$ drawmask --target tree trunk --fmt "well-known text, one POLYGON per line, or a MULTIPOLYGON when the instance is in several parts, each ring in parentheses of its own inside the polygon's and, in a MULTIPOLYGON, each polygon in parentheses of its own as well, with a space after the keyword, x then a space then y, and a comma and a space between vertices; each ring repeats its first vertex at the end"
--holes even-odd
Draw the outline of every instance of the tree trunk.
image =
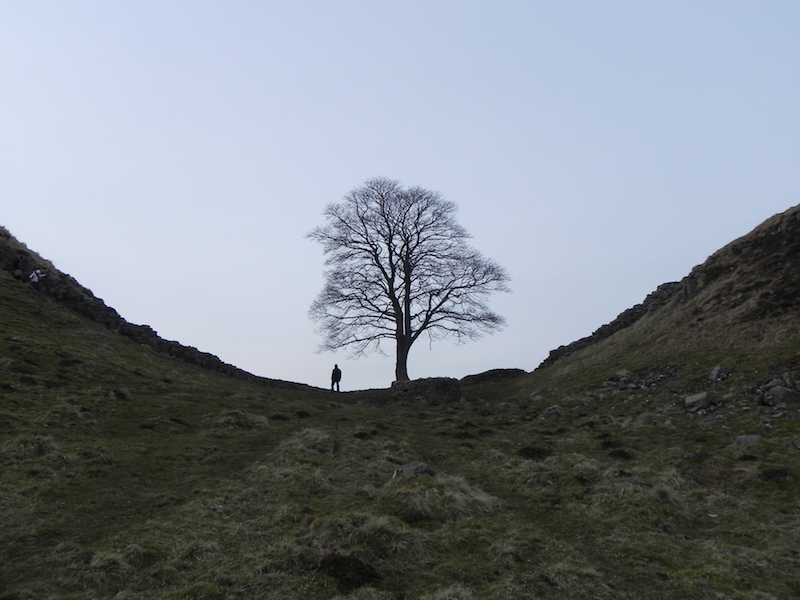
POLYGON ((402 336, 398 336, 396 340, 396 362, 395 381, 409 381, 409 378, 407 368, 407 362, 410 348, 410 344, 408 340, 402 336))

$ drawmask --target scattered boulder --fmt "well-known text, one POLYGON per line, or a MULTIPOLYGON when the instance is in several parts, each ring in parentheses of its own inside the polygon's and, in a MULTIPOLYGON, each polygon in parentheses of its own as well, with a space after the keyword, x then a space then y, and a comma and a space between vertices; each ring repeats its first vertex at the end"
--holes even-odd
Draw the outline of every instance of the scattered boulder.
POLYGON ((652 391, 667 382, 675 378, 681 371, 681 367, 671 366, 654 366, 649 368, 632 372, 626 369, 620 370, 603 383, 603 388, 607 391, 622 391, 633 390, 652 391))
POLYGON ((125 388, 119 389, 113 388, 108 391, 108 397, 110 400, 127 401, 131 401, 132 397, 129 389, 125 388))
POLYGON ((776 406, 782 403, 789 404, 793 403, 794 404, 800 403, 800 395, 793 389, 780 385, 776 385, 770 389, 764 394, 763 399, 764 404, 768 406, 776 406))
POLYGON ((684 401, 684 407, 689 412, 695 412, 701 409, 707 408, 709 404, 709 397, 708 392, 702 392, 685 397, 684 401))
POLYGON ((393 382, 391 389, 392 399, 396 401, 401 400, 434 404, 441 404, 461 401, 461 387, 459 381, 453 378, 438 377, 421 379, 405 382, 393 382))
POLYGON ((730 369, 726 369, 720 366, 717 366, 713 368, 708 377, 709 381, 713 382, 717 382, 722 381, 726 379, 731 376, 732 372, 730 369))
POLYGON ((562 408, 556 405, 553 405, 543 410, 540 416, 542 419, 549 420, 558 420, 562 415, 562 408))
POLYGON ((396 469, 395 470, 392 477, 394 479, 411 479, 423 475, 428 475, 432 477, 436 477, 436 472, 428 465, 424 463, 408 463, 396 469))

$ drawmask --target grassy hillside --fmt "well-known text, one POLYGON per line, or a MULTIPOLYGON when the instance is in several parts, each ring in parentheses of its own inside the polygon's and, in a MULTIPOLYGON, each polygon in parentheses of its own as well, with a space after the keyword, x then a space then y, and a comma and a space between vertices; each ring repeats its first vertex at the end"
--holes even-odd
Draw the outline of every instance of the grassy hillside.
POLYGON ((552 374, 578 373, 595 376, 625 368, 642 368, 655 365, 705 363, 716 360, 742 365, 778 361, 795 347, 800 339, 800 205, 766 220, 748 234, 728 244, 699 265, 680 282, 662 285, 641 304, 624 312, 613 322, 600 328, 591 336, 554 351, 545 363, 552 374))
POLYGON ((463 386, 460 403, 392 402, 386 390, 336 394, 312 388, 234 378, 151 350, 0 273, 0 599, 135 599, 366 598, 388 599, 661 598, 784 599, 800 595, 800 517, 796 500, 800 491, 800 402, 766 402, 764 392, 778 380, 788 389, 800 382, 800 344, 743 351, 673 355, 676 362, 652 364, 635 356, 612 367, 577 370, 549 368, 513 379, 463 386), (707 392, 701 403, 687 406, 685 397, 707 392))

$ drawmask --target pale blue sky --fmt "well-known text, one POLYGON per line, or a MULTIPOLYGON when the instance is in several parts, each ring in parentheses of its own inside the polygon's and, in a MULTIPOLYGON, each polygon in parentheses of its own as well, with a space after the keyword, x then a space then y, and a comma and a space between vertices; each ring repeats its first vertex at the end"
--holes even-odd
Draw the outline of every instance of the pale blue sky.
POLYGON ((586 336, 665 282, 680 279, 715 250, 800 200, 800 2, 715 1, 311 1, 7 1, 0 4, 0 224, 134 322, 151 325, 161 336, 200 348, 256 374, 325 386, 334 361, 344 368, 343 389, 388 386, 394 373, 392 354, 353 361, 344 354, 315 354, 318 341, 306 311, 322 285, 323 255, 303 234, 322 222, 322 209, 368 178, 384 176, 436 190, 460 206, 460 223, 474 235, 473 246, 508 269, 514 293, 496 296, 491 305, 509 321, 504 331, 460 347, 445 341, 411 350, 410 376, 460 376, 500 367, 535 368, 553 348, 586 336))

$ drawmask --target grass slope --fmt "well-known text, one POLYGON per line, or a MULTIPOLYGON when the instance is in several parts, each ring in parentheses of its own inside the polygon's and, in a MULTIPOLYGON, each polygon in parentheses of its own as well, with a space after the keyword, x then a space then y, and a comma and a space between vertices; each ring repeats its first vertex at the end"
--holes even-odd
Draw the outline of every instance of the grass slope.
POLYGON ((333 394, 319 390, 263 385, 223 376, 156 353, 66 309, 0 271, 0 599, 118 599, 375 598, 379 599, 688 598, 769 599, 800 595, 797 565, 800 546, 798 416, 796 406, 759 407, 757 387, 773 377, 800 383, 800 350, 797 346, 740 356, 708 356, 669 366, 636 365, 624 373, 543 371, 510 380, 463 387, 463 401, 448 405, 389 402, 386 390, 333 394), (706 390, 713 402, 693 414, 684 409, 685 395, 706 390), (707 376, 714 366, 724 367, 713 380, 707 376))

